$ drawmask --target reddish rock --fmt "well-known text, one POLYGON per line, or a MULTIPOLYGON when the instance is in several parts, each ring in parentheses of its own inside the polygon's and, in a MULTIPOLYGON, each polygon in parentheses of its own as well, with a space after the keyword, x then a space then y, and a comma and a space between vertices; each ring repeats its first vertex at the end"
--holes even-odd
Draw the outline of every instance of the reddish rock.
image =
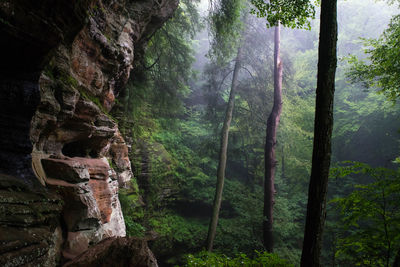
POLYGON ((110 174, 109 172, 111 168, 110 167, 107 161, 108 160, 104 158, 100 159, 77 158, 74 158, 79 160, 88 170, 91 179, 97 179, 104 180, 108 179, 110 174))
POLYGON ((92 243, 97 243, 102 240, 102 236, 98 235, 97 235, 95 230, 82 230, 80 231, 72 232, 68 232, 67 236, 62 253, 64 259, 71 260, 73 259, 89 248, 91 242, 92 243))
POLYGON ((75 108, 76 113, 75 114, 76 118, 83 121, 90 122, 90 123, 94 122, 97 116, 99 116, 99 113, 101 113, 100 108, 94 103, 90 101, 84 99, 80 99, 77 104, 75 108))
POLYGON ((129 181, 133 175, 131 169, 131 164, 129 158, 128 152, 128 148, 120 133, 118 131, 111 142, 109 152, 115 164, 115 168, 118 172, 117 174, 118 178, 119 186, 125 188, 129 186, 129 181))
POLYGON ((109 238, 104 240, 69 262, 64 265, 64 267, 70 266, 79 267, 107 267, 111 266, 116 267, 154 267, 158 266, 155 257, 148 247, 145 240, 134 238, 109 238))
MULTIPOLYGON (((64 233, 56 236, 68 236, 63 245, 65 257, 72 258, 82 251, 108 237, 125 235, 125 227, 118 197, 118 180, 122 187, 131 179, 132 173, 124 141, 119 132, 117 125, 107 112, 112 108, 115 98, 124 87, 133 66, 135 47, 139 51, 148 38, 170 17, 178 4, 178 0, 117 1, 93 0, 68 1, 40 0, 36 1, 4 0, 0 4, 0 14, 3 21, 1 29, 0 93, 1 113, 0 124, 4 126, 0 132, 0 170, 13 175, 34 187, 43 187, 35 178, 30 166, 35 167, 39 180, 61 195, 64 204, 61 217, 64 233), (112 160, 114 169, 109 166, 107 159, 112 160), (32 149, 35 159, 32 163, 32 149)), ((20 237, 28 244, 35 243, 32 250, 15 245, 15 254, 7 254, 11 266, 30 263, 34 266, 57 266, 55 254, 61 247, 60 242, 52 242, 53 230, 61 228, 58 221, 54 223, 51 216, 40 209, 40 205, 51 207, 49 203, 38 201, 28 204, 35 207, 31 210, 20 207, 27 205, 0 202, 3 215, 0 227, 15 221, 33 229, 34 224, 43 225, 51 220, 54 225, 47 231, 51 234, 42 237, 46 241, 28 240, 27 234, 20 237), (12 216, 7 212, 7 207, 14 210, 12 216), (25 259, 16 257, 19 250, 25 259), (36 216, 34 210, 39 210, 42 216, 36 216)), ((25 231, 21 226, 21 233, 25 231)))
POLYGON ((111 207, 112 200, 112 196, 114 192, 111 191, 109 186, 108 181, 91 179, 89 182, 89 185, 93 193, 93 195, 96 200, 97 205, 100 211, 101 217, 101 221, 102 223, 106 223, 110 221, 110 219, 112 211, 112 205, 111 207))
POLYGON ((113 173, 105 157, 101 159, 81 158, 80 157, 70 158, 66 157, 62 159, 45 159, 44 169, 46 174, 51 177, 46 179, 46 183, 57 190, 62 196, 65 202, 63 213, 63 217, 68 233, 63 252, 64 258, 71 259, 87 249, 91 244, 95 244, 104 238, 115 236, 121 236, 125 235, 125 228, 118 198, 118 182, 111 179, 113 173), (90 178, 87 182, 77 181, 80 183, 75 183, 65 179, 65 174, 81 172, 85 170, 90 178), (50 164, 62 164, 65 173, 51 176, 49 174, 56 169, 49 169, 49 165, 53 167, 55 166, 50 164))
POLYGON ((73 183, 77 183, 85 181, 88 181, 90 177, 88 169, 78 160, 62 159, 58 159, 49 158, 41 160, 43 168, 48 178, 49 177, 55 179, 63 180, 67 182, 73 183))
POLYGON ((42 159, 42 164, 45 171, 48 177, 51 178, 61 180, 72 183, 78 183, 89 180, 89 178, 94 179, 99 179, 103 180, 108 179, 109 175, 110 167, 106 159, 96 159, 75 157, 73 158, 66 157, 62 159, 58 159, 52 158, 42 159))

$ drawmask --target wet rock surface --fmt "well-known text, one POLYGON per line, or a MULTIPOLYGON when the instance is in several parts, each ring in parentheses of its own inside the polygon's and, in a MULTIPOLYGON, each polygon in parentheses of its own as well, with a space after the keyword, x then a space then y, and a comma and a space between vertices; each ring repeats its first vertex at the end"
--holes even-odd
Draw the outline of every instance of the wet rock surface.
POLYGON ((106 239, 77 257, 72 261, 64 265, 64 267, 68 266, 85 267, 104 267, 108 266, 121 267, 142 267, 149 266, 153 267, 158 266, 155 257, 148 247, 146 241, 144 240, 133 238, 116 238, 115 237, 106 239))
POLYGON ((24 183, 18 181, 16 177, 0 174, 0 266, 19 266, 23 265, 38 266, 54 266, 56 262, 60 260, 60 249, 62 242, 62 231, 59 225, 61 211, 63 204, 59 195, 50 192, 42 191, 33 191, 27 187, 24 183))

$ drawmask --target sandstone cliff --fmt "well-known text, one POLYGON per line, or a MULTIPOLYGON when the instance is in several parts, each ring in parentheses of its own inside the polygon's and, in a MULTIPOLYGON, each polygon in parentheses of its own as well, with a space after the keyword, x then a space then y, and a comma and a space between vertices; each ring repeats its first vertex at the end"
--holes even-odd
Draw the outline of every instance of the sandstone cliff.
POLYGON ((117 1, 111 0, 84 0, 80 1, 60 0, 6 0, 0 2, 0 32, 2 40, 0 44, 1 59, 0 64, 0 204, 0 265, 15 266, 20 264, 54 266, 61 260, 71 259, 108 237, 125 236, 125 227, 118 197, 118 188, 128 186, 132 175, 127 146, 118 129, 118 123, 108 113, 113 106, 117 95, 123 90, 132 69, 135 55, 142 47, 150 36, 170 17, 177 6, 178 0, 117 1))

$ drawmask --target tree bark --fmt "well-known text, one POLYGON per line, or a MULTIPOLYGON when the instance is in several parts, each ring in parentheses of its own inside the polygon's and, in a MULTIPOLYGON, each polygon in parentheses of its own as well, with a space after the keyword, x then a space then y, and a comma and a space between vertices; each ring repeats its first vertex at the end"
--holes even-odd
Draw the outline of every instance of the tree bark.
POLYGON ((213 244, 215 237, 216 233, 216 229, 218 222, 219 214, 222 198, 222 194, 224 183, 226 165, 229 130, 233 112, 235 95, 236 90, 238 81, 238 75, 241 65, 242 50, 239 46, 238 50, 233 74, 231 87, 230 94, 226 111, 222 130, 221 135, 221 143, 219 155, 219 162, 217 172, 217 179, 216 190, 213 204, 213 208, 212 217, 209 226, 207 240, 207 250, 211 252, 213 248, 213 244))
POLYGON ((312 165, 308 196, 307 214, 301 261, 301 267, 311 267, 320 266, 319 260, 320 256, 323 230, 326 214, 326 196, 331 155, 331 138, 333 123, 333 105, 335 86, 335 76, 337 60, 336 50, 337 38, 337 21, 336 16, 337 4, 337 0, 321 0, 321 11, 319 49, 318 71, 316 97, 316 103, 312 165))
POLYGON ((263 224, 263 234, 264 246, 268 252, 272 253, 274 244, 273 239, 273 213, 275 189, 274 185, 276 165, 277 161, 275 156, 276 136, 277 129, 279 124, 282 107, 282 82, 283 68, 280 56, 280 24, 278 21, 278 25, 275 27, 274 46, 274 102, 273 107, 267 122, 265 153, 265 171, 264 194, 264 209, 263 213, 264 217, 263 224))

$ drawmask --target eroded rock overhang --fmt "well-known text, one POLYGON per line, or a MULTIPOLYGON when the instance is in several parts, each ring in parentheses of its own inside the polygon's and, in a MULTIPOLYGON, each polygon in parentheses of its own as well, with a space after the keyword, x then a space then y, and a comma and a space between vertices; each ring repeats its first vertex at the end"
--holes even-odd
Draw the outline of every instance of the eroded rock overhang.
POLYGON ((0 204, 5 213, 0 219, 0 230, 4 233, 20 230, 15 228, 16 222, 6 220, 8 214, 20 220, 26 230, 33 227, 18 210, 11 207, 27 205, 31 207, 33 203, 55 203, 55 208, 49 209, 51 221, 33 220, 35 227, 47 233, 44 239, 28 240, 35 248, 36 259, 27 251, 22 258, 20 248, 12 246, 13 235, 7 236, 8 249, 0 252, 8 262, 16 257, 19 264, 36 260, 40 263, 44 262, 50 266, 63 254, 64 258, 71 259, 91 246, 108 237, 125 235, 125 228, 118 198, 118 188, 127 186, 132 176, 127 147, 116 122, 109 114, 117 95, 123 90, 134 64, 134 57, 148 39, 172 14, 178 4, 177 0, 122 1, 92 0, 73 1, 67 0, 37 0, 33 1, 5 0, 0 3, 1 60, 0 67, 0 173, 6 174, 0 192, 6 194, 13 188, 27 193, 27 200, 19 201, 13 198, 0 204), (29 200, 30 196, 38 196, 41 200, 29 200))

